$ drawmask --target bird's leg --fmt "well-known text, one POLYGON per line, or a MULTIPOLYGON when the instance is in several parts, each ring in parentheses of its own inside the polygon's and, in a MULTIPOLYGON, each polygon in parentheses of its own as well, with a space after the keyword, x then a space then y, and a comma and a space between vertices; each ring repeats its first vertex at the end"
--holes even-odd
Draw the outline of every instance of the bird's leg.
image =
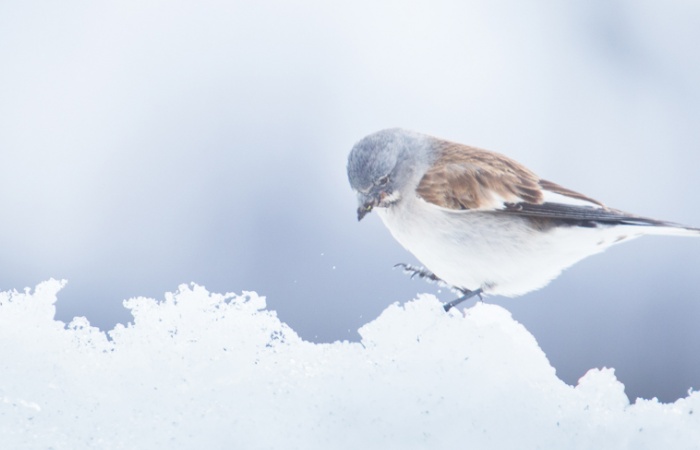
POLYGON ((481 296, 483 291, 482 292, 482 288, 471 291, 464 289, 460 290, 464 295, 454 300, 447 303, 443 306, 446 312, 464 301, 469 299, 475 296, 479 296, 479 298, 483 300, 481 296))
POLYGON ((418 268, 414 266, 407 264, 403 263, 399 263, 393 266, 396 267, 401 267, 405 273, 409 274, 412 279, 417 276, 428 281, 432 282, 441 283, 445 283, 434 274, 422 268, 418 268))
POLYGON ((466 289, 458 288, 449 285, 433 273, 422 268, 418 268, 408 264, 402 263, 398 263, 393 267, 401 267, 405 273, 410 274, 411 279, 417 276, 430 282, 434 282, 440 285, 451 289, 462 294, 460 297, 445 304, 444 309, 446 312, 464 301, 476 296, 483 300, 482 297, 482 288, 471 291, 466 289))

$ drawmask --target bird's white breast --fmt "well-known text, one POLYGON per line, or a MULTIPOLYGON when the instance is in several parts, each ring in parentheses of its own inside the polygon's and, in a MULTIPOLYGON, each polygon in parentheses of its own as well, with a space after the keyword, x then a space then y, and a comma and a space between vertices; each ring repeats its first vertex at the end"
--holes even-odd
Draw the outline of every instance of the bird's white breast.
MULTIPOLYGON (((517 296, 542 287, 574 263, 590 255, 600 252, 620 239, 623 232, 613 227, 592 228, 565 226, 536 229, 523 217, 490 212, 446 210, 415 197, 407 198, 388 208, 376 208, 377 212, 394 237, 408 250, 416 256, 427 269, 452 286, 472 290, 481 288, 487 293, 509 296, 517 296)), ((628 233, 626 239, 637 237, 628 233)))

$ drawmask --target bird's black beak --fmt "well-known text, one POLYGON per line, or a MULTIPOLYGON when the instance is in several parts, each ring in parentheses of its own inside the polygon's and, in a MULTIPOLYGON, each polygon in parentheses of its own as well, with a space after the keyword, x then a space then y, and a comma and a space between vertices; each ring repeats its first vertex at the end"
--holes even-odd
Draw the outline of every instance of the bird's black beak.
POLYGON ((373 203, 369 203, 361 206, 357 209, 357 213, 358 221, 361 221, 367 214, 371 212, 374 206, 374 204, 373 203))
POLYGON ((358 207, 357 212, 358 221, 360 221, 369 213, 376 207, 380 204, 380 200, 382 196, 387 194, 380 193, 379 196, 370 193, 368 194, 360 194, 358 197, 358 202, 360 206, 358 207))

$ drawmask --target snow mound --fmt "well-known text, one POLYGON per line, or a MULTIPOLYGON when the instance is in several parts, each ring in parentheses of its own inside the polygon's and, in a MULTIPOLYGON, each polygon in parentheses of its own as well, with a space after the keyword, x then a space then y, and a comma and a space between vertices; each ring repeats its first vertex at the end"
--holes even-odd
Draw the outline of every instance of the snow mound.
POLYGON ((590 449, 700 448, 700 394, 694 392, 670 405, 643 399, 630 405, 612 369, 590 370, 574 388, 560 381, 533 336, 501 307, 485 304, 446 314, 438 300, 426 294, 402 306, 390 305, 377 319, 360 328, 361 343, 314 344, 304 341, 265 307, 265 299, 254 293, 215 295, 196 285, 184 285, 161 301, 139 297, 125 302, 135 319, 104 334, 79 317, 67 325, 54 319, 54 304, 64 281, 49 280, 30 292, 0 292, 0 440, 3 448, 101 449, 344 448, 515 448, 590 449))

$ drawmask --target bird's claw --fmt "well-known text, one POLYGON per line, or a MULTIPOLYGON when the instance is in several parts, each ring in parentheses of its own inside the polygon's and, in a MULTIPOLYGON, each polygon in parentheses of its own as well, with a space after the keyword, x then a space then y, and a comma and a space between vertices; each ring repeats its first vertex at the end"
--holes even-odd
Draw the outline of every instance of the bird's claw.
POLYGON ((482 290, 481 288, 472 291, 467 289, 450 286, 441 279, 431 272, 428 271, 423 268, 419 268, 405 263, 399 263, 394 265, 394 268, 401 267, 405 273, 410 274, 411 280, 417 276, 429 282, 436 283, 441 286, 447 287, 460 295, 460 297, 445 304, 444 308, 446 312, 455 306, 477 295, 483 303, 482 290))
POLYGON ((403 263, 399 263, 394 265, 394 267, 401 267, 405 273, 410 274, 410 278, 413 279, 417 276, 428 281, 442 283, 441 279, 431 272, 428 271, 423 268, 418 268, 414 266, 407 264, 403 263))
POLYGON ((443 307, 446 312, 464 301, 469 299, 477 295, 482 302, 483 300, 482 294, 483 292, 482 287, 473 291, 471 291, 464 289, 459 290, 465 294, 458 298, 447 303, 443 307))

